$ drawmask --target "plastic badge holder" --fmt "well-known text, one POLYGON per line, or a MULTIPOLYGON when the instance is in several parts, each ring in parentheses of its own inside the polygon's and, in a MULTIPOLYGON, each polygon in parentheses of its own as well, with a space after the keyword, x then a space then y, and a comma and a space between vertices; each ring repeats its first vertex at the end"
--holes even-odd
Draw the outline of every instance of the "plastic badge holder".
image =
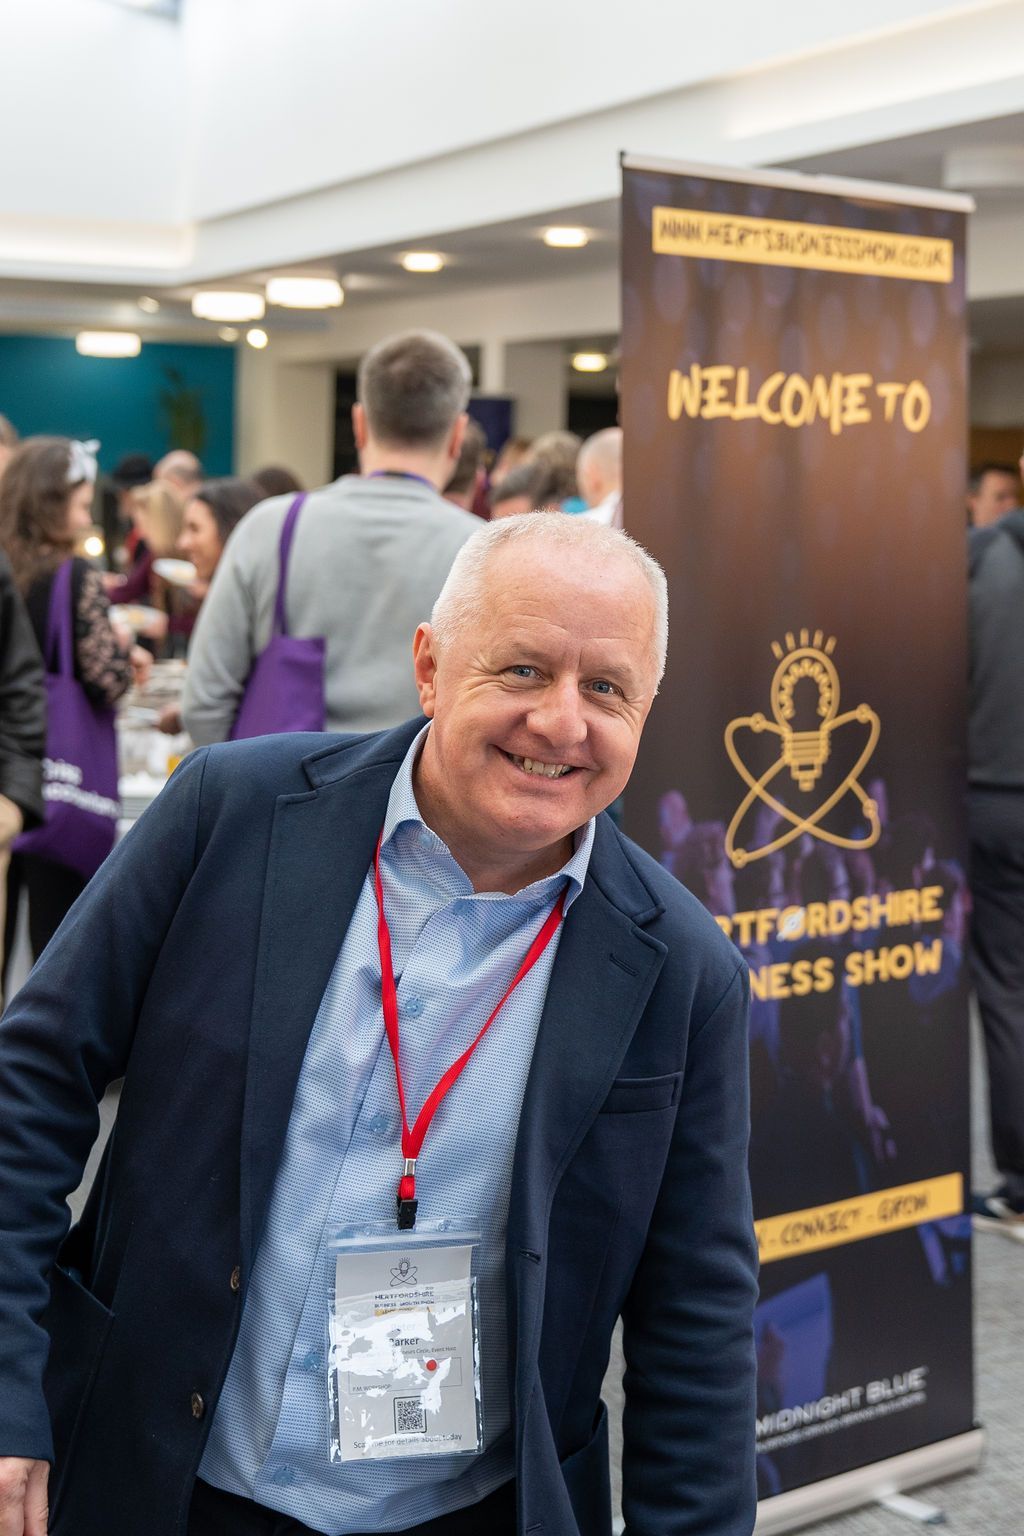
POLYGON ((355 1462, 432 1455, 476 1455, 483 1447, 480 1371, 480 1342, 476 1268, 480 1233, 470 1224, 443 1222, 420 1223, 414 1231, 399 1232, 393 1224, 381 1223, 339 1229, 328 1238, 328 1256, 334 1270, 328 1321, 328 1388, 331 1461, 355 1462))

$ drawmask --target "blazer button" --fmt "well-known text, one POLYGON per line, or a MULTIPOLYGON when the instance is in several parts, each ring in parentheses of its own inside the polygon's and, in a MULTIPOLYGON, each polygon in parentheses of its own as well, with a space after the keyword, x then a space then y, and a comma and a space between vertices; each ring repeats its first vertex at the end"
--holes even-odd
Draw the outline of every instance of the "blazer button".
POLYGON ((203 1397, 197 1392, 192 1392, 190 1400, 191 1412, 194 1419, 201 1420, 205 1413, 205 1403, 203 1397))
POLYGON ((231 1273, 229 1282, 231 1291, 237 1294, 240 1290, 240 1266, 235 1266, 231 1273))

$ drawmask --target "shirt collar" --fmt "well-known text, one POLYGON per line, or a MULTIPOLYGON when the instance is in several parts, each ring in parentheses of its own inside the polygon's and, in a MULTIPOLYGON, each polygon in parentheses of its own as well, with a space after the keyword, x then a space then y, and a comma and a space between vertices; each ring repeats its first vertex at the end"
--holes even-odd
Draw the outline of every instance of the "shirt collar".
POLYGON ((419 811, 413 788, 413 768, 430 727, 428 722, 414 739, 393 783, 385 816, 381 846, 383 859, 413 860, 421 873, 451 896, 475 896, 481 900, 541 901, 553 899, 563 882, 567 882, 566 912, 580 894, 589 864, 595 836, 595 823, 593 817, 574 834, 574 852, 559 871, 522 889, 513 896, 502 893, 474 893, 471 883, 441 838, 426 825, 419 811))

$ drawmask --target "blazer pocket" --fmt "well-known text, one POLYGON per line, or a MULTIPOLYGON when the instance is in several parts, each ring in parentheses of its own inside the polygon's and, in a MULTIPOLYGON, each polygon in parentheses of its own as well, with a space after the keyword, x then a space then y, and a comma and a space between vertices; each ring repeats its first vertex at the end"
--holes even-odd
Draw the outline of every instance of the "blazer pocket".
POLYGON ((615 1080, 599 1112, 603 1114, 616 1114, 650 1112, 670 1108, 676 1105, 680 1097, 683 1075, 682 1071, 652 1078, 626 1078, 615 1080))
POLYGON ((50 1351, 44 1377, 44 1390, 51 1417, 55 1455, 54 1476, 51 1480, 51 1514, 55 1515, 77 1435, 100 1364, 114 1316, 69 1270, 55 1264, 51 1273, 51 1297, 40 1321, 50 1337, 50 1351))
POLYGON ((582 1448, 560 1462, 560 1468, 579 1531, 584 1532, 608 1531, 610 1525, 611 1501, 608 1414, 603 1400, 600 1405, 596 1425, 589 1441, 582 1448))

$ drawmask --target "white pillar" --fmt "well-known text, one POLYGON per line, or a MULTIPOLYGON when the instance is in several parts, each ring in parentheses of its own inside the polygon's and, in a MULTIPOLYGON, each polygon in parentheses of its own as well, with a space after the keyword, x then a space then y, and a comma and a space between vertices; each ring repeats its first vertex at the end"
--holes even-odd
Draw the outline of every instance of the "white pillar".
POLYGON ((499 396, 506 393, 506 362, 507 346, 503 339, 495 338, 487 338, 480 343, 479 391, 482 395, 499 396))
POLYGON ((533 437, 565 426, 567 417, 567 391, 565 375, 565 349, 562 341, 507 344, 505 348, 505 386, 501 392, 513 396, 516 402, 515 417, 515 432, 519 435, 533 437))
POLYGON ((242 344, 238 349, 236 364, 235 457, 238 474, 245 474, 264 464, 279 463, 290 469, 311 489, 333 478, 335 364, 330 362, 290 363, 275 358, 272 346, 261 352, 242 344))

